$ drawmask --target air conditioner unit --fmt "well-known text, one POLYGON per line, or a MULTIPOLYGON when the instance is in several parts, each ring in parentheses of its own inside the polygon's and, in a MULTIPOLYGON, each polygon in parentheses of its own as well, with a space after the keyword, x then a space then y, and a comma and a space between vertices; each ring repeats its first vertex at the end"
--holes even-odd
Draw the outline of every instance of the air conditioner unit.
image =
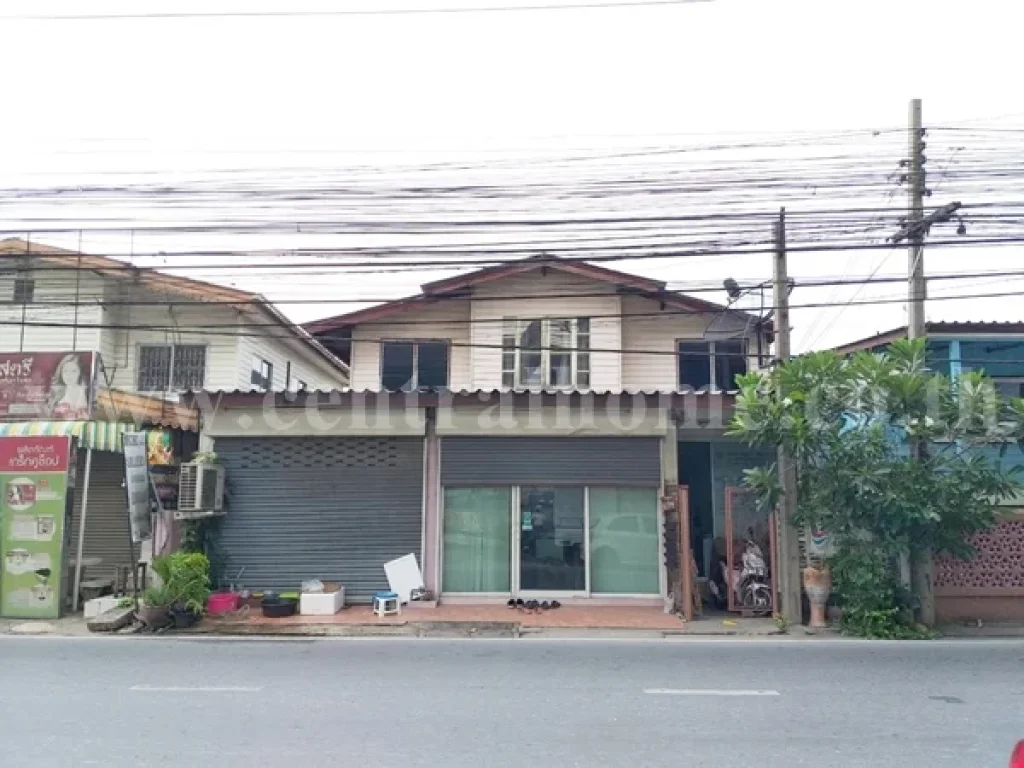
POLYGON ((224 468, 220 465, 203 462, 184 463, 180 466, 178 508, 174 514, 175 519, 191 519, 225 514, 224 501, 225 475, 224 468))

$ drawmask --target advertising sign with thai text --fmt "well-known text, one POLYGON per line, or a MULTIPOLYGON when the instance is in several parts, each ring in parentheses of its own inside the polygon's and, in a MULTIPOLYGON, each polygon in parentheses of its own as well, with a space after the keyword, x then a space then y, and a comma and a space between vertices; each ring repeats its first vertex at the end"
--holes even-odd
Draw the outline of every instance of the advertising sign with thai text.
POLYGON ((86 420, 91 419, 96 392, 94 356, 93 352, 35 352, 0 353, 0 420, 86 420))
POLYGON ((70 465, 71 437, 0 437, 0 550, 4 554, 0 575, 0 616, 21 618, 56 618, 60 616, 69 492, 68 473, 70 465))
POLYGON ((145 432, 125 432, 122 437, 125 463, 125 486, 132 541, 137 544, 150 537, 152 528, 151 513, 150 481, 147 457, 147 438, 145 432))

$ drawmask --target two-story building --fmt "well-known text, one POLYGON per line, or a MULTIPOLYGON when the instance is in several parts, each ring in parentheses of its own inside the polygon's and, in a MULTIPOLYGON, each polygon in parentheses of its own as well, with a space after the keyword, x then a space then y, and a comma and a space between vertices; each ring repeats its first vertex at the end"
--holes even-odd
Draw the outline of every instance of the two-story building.
POLYGON ((694 510, 694 550, 700 563, 723 528, 724 483, 755 461, 723 438, 736 376, 767 356, 771 326, 754 315, 667 290, 664 283, 581 262, 540 258, 511 263, 424 285, 415 296, 312 323, 306 329, 351 368, 351 390, 272 397, 250 393, 209 393, 202 426, 228 471, 232 508, 223 524, 223 541, 233 570, 245 567, 248 581, 259 587, 293 588, 305 577, 341 580, 357 601, 384 586, 382 564, 413 551, 421 565, 426 585, 447 601, 559 598, 659 604, 675 582, 665 563, 677 568, 679 534, 672 524, 681 453, 697 457, 681 466, 703 507, 694 510), (720 453, 726 473, 715 474, 712 461, 720 453))
MULTIPOLYGON (((1019 499, 1007 505, 994 528, 972 538, 975 556, 967 561, 945 556, 936 559, 934 574, 936 617, 939 622, 971 620, 993 621, 1024 620, 1024 510, 1019 499)), ((931 369, 954 380, 966 371, 985 371, 1003 397, 1024 397, 1024 322, 974 322, 939 321, 926 323, 928 364, 931 369)), ((880 351, 893 342, 908 336, 905 326, 843 345, 836 350, 843 355, 862 350, 880 351)), ((1024 467, 1024 456, 1019 447, 992 445, 985 454, 1007 467, 1024 467)))
POLYGON ((332 389, 348 385, 348 367, 259 295, 131 265, 117 260, 14 239, 0 240, 0 356, 27 359, 37 371, 45 361, 55 360, 54 382, 63 389, 71 369, 88 395, 88 407, 71 417, 42 407, 33 412, 26 402, 17 410, 5 408, 0 434, 70 434, 79 438, 82 482, 76 500, 72 537, 77 542, 83 503, 87 504, 83 554, 94 572, 107 576, 113 568, 130 564, 128 523, 125 511, 120 433, 138 427, 165 427, 177 460, 188 459, 198 447, 198 414, 181 400, 181 393, 207 388, 285 390, 332 389))

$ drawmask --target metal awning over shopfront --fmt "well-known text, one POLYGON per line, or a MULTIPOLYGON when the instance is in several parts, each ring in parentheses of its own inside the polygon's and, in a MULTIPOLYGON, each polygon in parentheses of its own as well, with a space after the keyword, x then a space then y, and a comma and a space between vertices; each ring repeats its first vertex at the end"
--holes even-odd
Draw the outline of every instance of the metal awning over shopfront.
POLYGON ((40 436, 53 437, 62 436, 78 438, 80 448, 122 453, 121 436, 126 431, 131 431, 136 428, 132 424, 98 421, 27 421, 21 422, 0 423, 0 436, 40 436))

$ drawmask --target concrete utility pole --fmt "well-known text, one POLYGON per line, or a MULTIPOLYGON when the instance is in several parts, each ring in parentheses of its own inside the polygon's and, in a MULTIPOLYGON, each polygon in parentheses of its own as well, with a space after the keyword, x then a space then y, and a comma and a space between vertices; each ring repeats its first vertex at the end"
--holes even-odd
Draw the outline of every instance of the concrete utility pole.
MULTIPOLYGON (((799 533, 793 522, 797 506, 797 481, 795 465, 788 453, 779 446, 777 464, 783 492, 779 511, 781 518, 778 525, 778 571, 781 599, 778 613, 794 626, 802 623, 802 599, 799 542, 799 533)), ((775 247, 773 293, 776 317, 776 364, 786 364, 791 357, 789 303, 789 281, 788 277, 785 220, 785 209, 781 208, 775 227, 775 247)))
MULTIPOLYGON (((908 218, 900 231, 890 239, 894 244, 907 240, 908 246, 908 339, 914 339, 926 337, 925 303, 926 295, 926 283, 923 258, 925 240, 931 225, 948 221, 962 205, 958 202, 949 203, 926 216, 924 212, 924 199, 929 193, 926 186, 925 130, 922 123, 922 100, 914 99, 910 101, 909 140, 909 157, 906 162, 909 199, 908 218)), ((904 582, 909 580, 920 604, 919 620, 930 627, 935 621, 932 556, 930 552, 922 554, 913 564, 900 563, 904 582)), ((921 458, 925 448, 919 441, 914 441, 911 446, 914 457, 921 458)))
POLYGON ((925 177, 924 132, 922 121, 922 100, 913 98, 910 103, 909 150, 908 185, 910 201, 907 221, 909 246, 908 253, 908 339, 924 338, 926 332, 924 304, 926 296, 926 285, 923 260, 924 232, 921 226, 924 215, 925 177))

